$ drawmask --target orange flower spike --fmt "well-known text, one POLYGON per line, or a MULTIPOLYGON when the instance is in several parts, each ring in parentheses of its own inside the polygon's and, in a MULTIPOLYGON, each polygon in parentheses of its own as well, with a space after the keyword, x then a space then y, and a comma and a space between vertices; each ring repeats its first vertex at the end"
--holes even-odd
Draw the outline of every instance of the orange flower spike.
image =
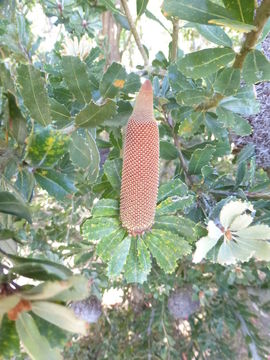
POLYGON ((159 137, 158 126, 153 113, 153 94, 151 82, 147 79, 142 86, 137 96, 135 106, 132 114, 127 124, 124 146, 122 180, 121 186, 120 207, 120 219, 124 228, 126 228, 130 235, 134 236, 143 234, 146 231, 150 230, 154 222, 159 180, 159 137))

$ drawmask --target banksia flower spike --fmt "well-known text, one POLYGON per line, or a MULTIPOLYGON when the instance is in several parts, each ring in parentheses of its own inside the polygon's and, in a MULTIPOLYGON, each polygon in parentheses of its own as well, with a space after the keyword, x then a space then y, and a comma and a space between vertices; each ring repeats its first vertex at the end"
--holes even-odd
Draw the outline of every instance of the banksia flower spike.
POLYGON ((151 82, 147 79, 142 86, 137 97, 133 112, 127 124, 124 146, 120 209, 120 219, 124 228, 126 228, 130 235, 134 236, 144 234, 145 231, 150 230, 154 222, 156 203, 157 199, 159 176, 159 137, 158 126, 153 114, 153 95, 151 82))

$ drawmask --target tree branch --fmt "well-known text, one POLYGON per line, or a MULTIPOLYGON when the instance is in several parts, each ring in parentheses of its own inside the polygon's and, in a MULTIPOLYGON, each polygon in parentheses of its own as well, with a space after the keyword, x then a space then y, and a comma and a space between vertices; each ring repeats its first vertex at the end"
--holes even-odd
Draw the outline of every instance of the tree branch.
POLYGON ((174 62, 177 60, 178 54, 178 48, 179 30, 179 19, 174 19, 173 22, 172 42, 171 45, 171 61, 174 62))
POLYGON ((138 33, 135 25, 132 18, 127 2, 127 0, 121 0, 121 3, 122 5, 126 16, 132 33, 134 37, 135 41, 140 52, 144 61, 144 65, 145 67, 148 66, 148 58, 145 50, 142 44, 138 33))
POLYGON ((243 65, 245 58, 249 52, 253 49, 256 44, 263 29, 267 21, 270 16, 270 0, 263 0, 256 12, 256 15, 254 19, 254 25, 256 26, 256 30, 251 31, 247 34, 243 44, 240 51, 237 55, 234 62, 233 67, 241 69, 243 65))

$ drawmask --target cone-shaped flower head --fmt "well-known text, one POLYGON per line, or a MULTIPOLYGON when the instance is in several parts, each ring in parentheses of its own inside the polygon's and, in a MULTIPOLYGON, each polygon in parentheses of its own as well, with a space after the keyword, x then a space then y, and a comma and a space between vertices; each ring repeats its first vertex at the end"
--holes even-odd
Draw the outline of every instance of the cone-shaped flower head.
POLYGON ((120 218, 123 226, 133 236, 141 234, 148 230, 150 230, 154 222, 156 203, 157 199, 159 176, 159 139, 158 126, 153 114, 153 95, 151 82, 147 79, 142 86, 137 96, 135 106, 132 114, 127 124, 124 146, 123 165, 121 189, 120 218))

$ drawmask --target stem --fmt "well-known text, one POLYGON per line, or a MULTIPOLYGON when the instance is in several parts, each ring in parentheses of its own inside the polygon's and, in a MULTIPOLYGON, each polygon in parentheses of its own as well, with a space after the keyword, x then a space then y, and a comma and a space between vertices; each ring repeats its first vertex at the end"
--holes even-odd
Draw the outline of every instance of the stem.
POLYGON ((177 60, 178 54, 178 48, 179 30, 179 19, 174 19, 173 22, 172 42, 171 47, 171 61, 174 62, 177 60))
POLYGON ((75 131, 76 129, 77 131, 77 127, 73 124, 71 124, 71 125, 65 128, 61 129, 61 133, 67 135, 68 135, 75 131))
POLYGON ((237 55, 234 62, 233 67, 236 68, 242 69, 245 58, 249 52, 253 49, 257 42, 265 24, 270 16, 270 0, 263 0, 256 12, 256 15, 254 19, 254 25, 256 26, 256 30, 251 31, 247 34, 243 44, 240 51, 237 55))
POLYGON ((121 0, 122 5, 129 24, 131 31, 133 35, 138 48, 141 54, 144 61, 144 66, 147 67, 148 65, 148 58, 145 50, 142 44, 135 25, 132 18, 127 2, 127 0, 121 0))
POLYGON ((217 107, 219 103, 224 97, 223 95, 219 93, 215 93, 212 98, 208 101, 202 103, 198 105, 195 109, 195 111, 206 111, 212 108, 213 108, 217 107))

